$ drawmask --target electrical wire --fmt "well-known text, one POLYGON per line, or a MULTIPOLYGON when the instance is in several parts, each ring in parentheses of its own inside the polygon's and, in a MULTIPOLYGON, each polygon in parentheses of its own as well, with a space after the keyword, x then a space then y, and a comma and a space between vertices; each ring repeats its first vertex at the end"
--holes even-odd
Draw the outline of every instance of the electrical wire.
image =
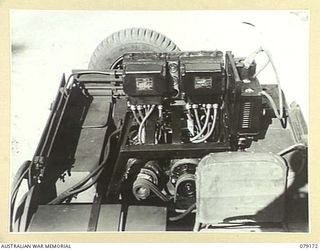
POLYGON ((139 143, 141 144, 144 143, 144 140, 142 140, 142 130, 146 121, 153 111, 155 107, 155 105, 152 105, 150 110, 149 111, 145 116, 142 121, 139 127, 138 134, 139 143))
POLYGON ((193 204, 185 211, 177 216, 173 217, 169 217, 169 220, 172 221, 177 221, 182 219, 190 213, 196 208, 196 203, 193 204))
POLYGON ((163 119, 163 105, 159 105, 157 106, 158 108, 159 118, 161 122, 163 119))
POLYGON ((142 124, 141 123, 141 121, 140 121, 138 116, 137 115, 136 111, 137 109, 135 105, 130 105, 130 108, 133 114, 134 118, 138 125, 142 124))
POLYGON ((146 113, 150 110, 151 106, 148 104, 149 105, 144 105, 145 113, 146 113))
POLYGON ((279 152, 278 155, 283 156, 295 150, 306 149, 307 147, 306 145, 301 143, 297 143, 297 144, 292 145, 285 149, 279 152))
POLYGON ((210 137, 214 130, 216 122, 217 114, 217 107, 215 107, 214 110, 214 115, 212 116, 211 117, 213 121, 212 125, 209 132, 202 138, 201 138, 197 140, 191 141, 194 143, 198 143, 202 142, 206 140, 210 137))
POLYGON ((139 115, 142 121, 144 118, 144 116, 141 108, 136 109, 138 110, 139 115))
POLYGON ((95 184, 103 170, 103 165, 107 162, 110 151, 110 142, 112 137, 113 137, 120 132, 120 129, 115 131, 109 136, 106 148, 105 159, 103 162, 86 177, 69 189, 62 193, 52 201, 49 204, 52 202, 55 204, 58 204, 69 197, 84 191, 91 187, 91 186, 95 184), (89 181, 93 176, 96 176, 91 182, 84 186, 83 185, 89 181), (80 187, 83 186, 82 188, 80 187))
POLYGON ((117 131, 112 132, 108 139, 107 146, 106 144, 106 149, 105 158, 102 163, 100 163, 98 167, 97 167, 88 175, 83 179, 62 193, 53 200, 48 203, 49 205, 58 204, 62 202, 68 198, 75 195, 88 189, 95 184, 103 171, 104 167, 104 166, 107 162, 109 158, 110 152, 110 148, 111 138, 112 138, 118 134, 121 130, 121 129, 115 130, 117 131), (90 179, 95 176, 96 176, 90 183, 86 184, 90 179))
POLYGON ((185 106, 187 113, 186 112, 188 127, 188 129, 192 136, 194 136, 194 133, 195 131, 193 117, 191 111, 191 109, 192 105, 188 103, 185 106))
MULTIPOLYGON (((141 105, 138 105, 137 108, 139 116, 141 120, 142 121, 144 118, 144 114, 143 114, 141 105)), ((138 140, 140 143, 141 139, 141 135, 140 137, 138 132, 138 140)), ((142 134, 143 138, 145 133, 144 132, 144 125, 143 128, 142 134)), ((140 125, 141 125, 141 121, 139 124, 140 125)))
POLYGON ((187 103, 186 105, 187 115, 188 118, 192 119, 191 106, 192 105, 187 103))
POLYGON ((192 120, 192 118, 190 114, 187 114, 187 116, 188 120, 192 120))
POLYGON ((99 168, 99 171, 92 173, 88 174, 90 175, 86 177, 81 184, 81 186, 79 182, 77 186, 79 187, 74 187, 70 188, 62 193, 57 197, 53 200, 48 203, 50 205, 55 204, 59 204, 63 202, 65 200, 84 191, 85 191, 94 185, 97 181, 103 171, 104 170, 99 168), (91 178, 93 177, 95 176, 90 183, 87 183, 91 178), (84 185, 86 183, 88 184, 84 185))
POLYGON ((141 123, 135 111, 136 110, 132 110, 132 111, 134 118, 139 125, 141 124, 141 123))
POLYGON ((267 67, 270 62, 269 58, 264 65, 254 74, 253 78, 255 78, 267 67))
MULTIPOLYGON (((290 146, 283 150, 278 153, 279 156, 283 157, 287 154, 296 150, 302 150, 307 149, 307 146, 305 144, 301 143, 297 143, 295 144, 290 146)), ((307 166, 306 161, 303 161, 303 163, 298 169, 294 171, 294 175, 290 178, 287 178, 290 180, 295 178, 302 173, 303 169, 307 166)))
POLYGON ((186 116, 187 114, 187 125, 188 129, 192 136, 194 136, 195 130, 194 126, 194 122, 190 114, 187 113, 186 116))
POLYGON ((282 121, 283 115, 283 99, 280 81, 279 75, 277 69, 273 60, 272 55, 270 51, 261 47, 260 47, 246 58, 244 64, 245 62, 246 67, 250 66, 255 57, 261 52, 263 52, 267 55, 268 59, 267 63, 255 74, 255 76, 259 74, 263 69, 265 69, 270 62, 275 75, 278 88, 279 106, 279 112, 272 97, 264 91, 259 92, 267 97, 267 98, 271 104, 274 111, 275 115, 278 119, 282 121))
POLYGON ((207 108, 206 115, 206 119, 204 125, 199 133, 195 136, 190 139, 191 143, 192 142, 197 139, 203 134, 206 129, 206 128, 208 125, 209 120, 210 116, 210 108, 207 108))
POLYGON ((279 119, 283 118, 283 103, 282 92, 280 82, 279 75, 276 67, 271 54, 268 50, 264 49, 264 51, 268 57, 272 67, 275 74, 276 79, 278 87, 279 103, 279 107, 280 111, 279 115, 280 117, 279 119))
POLYGON ((202 129, 199 117, 197 108, 193 107, 193 108, 195 115, 198 128, 198 131, 201 131, 202 129))
POLYGON ((284 108, 280 109, 280 114, 278 111, 275 103, 273 99, 267 92, 263 91, 259 92, 266 97, 270 103, 274 112, 274 113, 277 119, 278 118, 280 120, 282 120, 283 116, 283 109, 284 108))
MULTIPOLYGON (((31 164, 26 165, 28 166, 21 166, 25 168, 23 172, 22 171, 18 171, 18 173, 23 173, 18 175, 20 177, 16 177, 14 183, 11 195, 10 202, 10 212, 11 210, 10 216, 11 226, 13 222, 13 214, 16 200, 19 188, 23 180, 26 176, 29 173, 28 187, 31 188, 30 176, 31 174, 31 164)), ((72 77, 76 75, 90 74, 115 75, 116 71, 112 72, 92 71, 82 71, 84 72, 79 72, 71 74, 70 74, 66 83, 65 88, 69 88, 69 83, 72 77)), ((84 184, 92 177, 88 177, 93 176, 98 173, 98 177, 100 175, 102 171, 93 171, 90 175, 86 177, 82 182, 75 185, 73 186, 76 188, 83 185, 84 184)), ((86 185, 82 188, 74 191, 69 194, 72 195, 75 193, 81 192, 85 190, 94 184, 95 183, 91 183, 86 185)), ((49 128, 48 131, 50 131, 52 127, 53 121, 56 114, 56 111, 49 124, 49 128)), ((60 99, 59 106, 63 98, 60 98, 60 99)), ((48 135, 46 139, 45 141, 47 141, 48 137, 48 135)), ((41 151, 42 153, 44 147, 43 147, 41 151)), ((96 182, 97 178, 93 180, 96 182)), ((118 131, 114 131, 116 132, 120 132, 120 130, 118 131)), ((98 170, 100 166, 101 165, 96 169, 98 170)), ((110 139, 112 135, 108 138, 110 139)), ((42 154, 41 152, 40 155, 42 154)))

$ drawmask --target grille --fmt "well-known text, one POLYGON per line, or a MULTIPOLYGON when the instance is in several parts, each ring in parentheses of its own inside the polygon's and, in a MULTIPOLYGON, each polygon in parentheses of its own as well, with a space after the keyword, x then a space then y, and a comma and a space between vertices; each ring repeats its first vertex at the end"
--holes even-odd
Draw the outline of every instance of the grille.
POLYGON ((252 103, 250 102, 246 102, 243 104, 242 115, 241 128, 243 129, 247 129, 251 128, 252 116, 252 103))

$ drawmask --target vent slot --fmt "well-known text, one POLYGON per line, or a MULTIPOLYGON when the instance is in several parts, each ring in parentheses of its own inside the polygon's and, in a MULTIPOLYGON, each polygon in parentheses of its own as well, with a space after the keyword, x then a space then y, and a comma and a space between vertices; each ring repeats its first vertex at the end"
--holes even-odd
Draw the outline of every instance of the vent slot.
POLYGON ((243 105, 242 111, 242 115, 241 128, 244 129, 249 129, 251 128, 252 118, 252 103, 250 102, 245 102, 243 105))

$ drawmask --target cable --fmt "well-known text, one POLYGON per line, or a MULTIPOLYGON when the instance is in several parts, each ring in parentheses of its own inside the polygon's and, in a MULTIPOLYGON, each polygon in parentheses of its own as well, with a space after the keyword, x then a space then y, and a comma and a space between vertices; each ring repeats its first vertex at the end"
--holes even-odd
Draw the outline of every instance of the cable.
POLYGON ((142 143, 142 137, 141 139, 142 131, 142 130, 144 126, 144 124, 153 111, 155 107, 155 105, 152 105, 150 110, 143 119, 139 127, 138 134, 139 143, 141 144, 145 142, 143 141, 142 143))
POLYGON ((58 204, 62 202, 69 197, 84 191, 91 187, 96 182, 103 171, 103 166, 107 163, 110 152, 110 146, 111 138, 118 134, 121 130, 119 129, 115 131, 109 136, 108 141, 106 146, 107 152, 106 150, 105 158, 102 163, 101 162, 97 168, 96 168, 88 175, 83 179, 62 193, 53 200, 48 203, 50 205, 54 204, 58 204), (91 182, 84 186, 82 186, 94 176, 96 176, 91 182))
POLYGON ((272 66, 273 70, 275 74, 276 79, 278 87, 279 103, 280 115, 279 113, 280 118, 279 119, 283 118, 283 103, 282 92, 280 82, 279 76, 273 60, 272 57, 271 53, 267 50, 264 49, 264 51, 267 55, 272 66))
POLYGON ((139 117, 140 115, 141 120, 143 120, 144 116, 141 109, 138 109, 139 117))
POLYGON ((211 127, 209 133, 207 133, 204 137, 197 140, 191 141, 194 143, 199 143, 204 141, 210 137, 214 130, 216 122, 217 114, 217 106, 214 106, 214 114, 215 115, 211 116, 213 120, 213 122, 211 127))
POLYGON ((190 213, 192 212, 192 210, 196 208, 196 203, 193 204, 185 211, 181 214, 177 215, 179 216, 171 217, 168 219, 171 221, 177 221, 182 219, 190 213))
POLYGON ((48 203, 49 205, 54 204, 58 204, 60 203, 72 195, 76 194, 78 190, 94 176, 98 173, 99 173, 101 169, 101 165, 99 165, 99 166, 83 179, 76 184, 65 191, 63 192, 53 200, 48 203))
POLYGON ((150 109, 151 106, 149 104, 147 105, 143 105, 144 109, 145 109, 145 113, 147 113, 150 109))
POLYGON ((283 99, 280 81, 278 72, 272 57, 271 52, 266 49, 259 47, 259 48, 247 57, 244 61, 245 67, 249 69, 249 67, 255 58, 260 52, 264 52, 267 56, 268 57, 268 61, 255 75, 255 76, 259 74, 262 70, 266 68, 266 67, 269 63, 270 62, 273 69, 275 75, 278 88, 279 104, 279 113, 278 111, 274 101, 271 96, 264 91, 259 92, 264 95, 265 95, 270 102, 272 106, 276 116, 279 120, 282 120, 283 116, 283 99))
POLYGON ((194 122, 192 116, 191 109, 192 105, 188 103, 185 106, 187 119, 187 123, 188 129, 192 136, 194 136, 195 131, 194 126, 194 122))
POLYGON ((283 116, 282 118, 283 114, 283 109, 284 108, 280 109, 280 114, 278 111, 275 103, 273 99, 267 92, 263 91, 259 92, 266 97, 270 103, 273 109, 274 113, 277 119, 278 118, 280 120, 282 120, 283 116))
POLYGON ((210 116, 210 107, 207 106, 206 117, 205 123, 200 132, 195 136, 190 139, 191 143, 192 142, 200 137, 204 132, 208 124, 210 116))
POLYGON ((135 111, 131 111, 133 112, 133 115, 137 123, 140 125, 141 123, 138 117, 137 116, 136 112, 135 111))
MULTIPOLYGON (((279 156, 283 157, 287 154, 291 152, 296 150, 300 150, 307 149, 307 146, 305 144, 301 143, 297 143, 297 144, 292 145, 287 148, 283 150, 278 153, 279 156)), ((290 180, 295 178, 302 173, 303 170, 306 166, 306 161, 303 161, 303 164, 298 168, 300 169, 294 170, 294 175, 290 178, 288 179, 290 180)))
POLYGON ((253 62, 256 57, 259 53, 263 51, 263 49, 264 48, 260 47, 254 51, 249 55, 247 56, 243 62, 244 65, 247 70, 253 62))
POLYGON ((195 130, 194 126, 194 122, 190 114, 189 113, 185 114, 187 115, 187 125, 188 129, 192 136, 194 136, 195 130))
POLYGON ((136 109, 135 105, 130 105, 130 108, 133 114, 134 118, 139 125, 141 124, 141 123, 136 113, 136 109))
POLYGON ((197 107, 193 106, 192 108, 193 108, 195 115, 198 128, 198 131, 201 131, 202 128, 201 125, 198 113, 197 107))
POLYGON ((91 182, 85 185, 80 188, 78 188, 78 189, 68 193, 66 199, 69 197, 71 197, 77 194, 85 191, 94 185, 97 181, 103 171, 103 168, 99 170, 95 176, 95 178, 93 178, 91 182))
POLYGON ((73 186, 62 193, 52 201, 48 204, 58 204, 69 197, 76 194, 86 190, 92 186, 98 178, 102 172, 104 164, 107 162, 110 151, 110 146, 111 138, 121 131, 119 129, 115 131, 109 136, 106 148, 105 158, 103 162, 86 177, 73 186), (92 180, 92 182, 86 185, 82 188, 79 188, 82 186, 94 176, 96 175, 97 174, 96 178, 92 180))
POLYGON ((158 105, 157 108, 158 106, 159 118, 161 122, 163 118, 163 105, 158 105))
MULTIPOLYGON (((144 120, 144 115, 142 111, 142 107, 143 108, 141 105, 137 105, 137 108, 139 116, 142 122, 143 118, 144 120)), ((140 143, 141 139, 141 134, 140 136, 138 132, 138 140, 140 143)), ((142 130, 143 135, 144 137, 144 131, 143 132, 142 130)), ((141 125, 141 122, 138 124, 141 125)), ((143 126, 143 131, 144 129, 144 128, 143 126)))
POLYGON ((283 156, 295 150, 306 149, 307 147, 306 145, 301 143, 297 143, 297 144, 292 145, 285 149, 279 152, 278 155, 283 156))
POLYGON ((187 114, 187 116, 188 120, 192 120, 192 118, 190 114, 187 114))
POLYGON ((266 63, 254 74, 253 78, 256 78, 267 66, 270 62, 269 58, 266 63))

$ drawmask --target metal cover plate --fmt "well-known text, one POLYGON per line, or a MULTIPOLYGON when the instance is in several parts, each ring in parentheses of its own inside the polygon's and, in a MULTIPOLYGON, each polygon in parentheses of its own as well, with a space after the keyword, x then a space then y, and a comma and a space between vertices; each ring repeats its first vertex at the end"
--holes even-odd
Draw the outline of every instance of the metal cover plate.
POLYGON ((137 206, 129 206, 128 211, 127 219, 125 229, 125 231, 166 231, 166 218, 167 214, 166 209, 165 207, 137 206))
POLYGON ((213 224, 223 222, 245 221, 266 222, 279 222, 283 221, 286 184, 287 167, 284 161, 280 157, 273 154, 263 153, 232 152, 222 153, 211 154, 203 158, 199 163, 196 174, 197 198, 197 220, 201 223, 206 223, 213 224))
MULTIPOLYGON (((28 229, 29 232, 74 232, 87 231, 91 209, 91 204, 87 204, 67 205, 39 205, 37 212, 33 216, 28 229)), ((98 224, 98 231, 115 231, 117 230, 121 206, 119 205, 102 205, 101 207, 99 219, 98 224)))

